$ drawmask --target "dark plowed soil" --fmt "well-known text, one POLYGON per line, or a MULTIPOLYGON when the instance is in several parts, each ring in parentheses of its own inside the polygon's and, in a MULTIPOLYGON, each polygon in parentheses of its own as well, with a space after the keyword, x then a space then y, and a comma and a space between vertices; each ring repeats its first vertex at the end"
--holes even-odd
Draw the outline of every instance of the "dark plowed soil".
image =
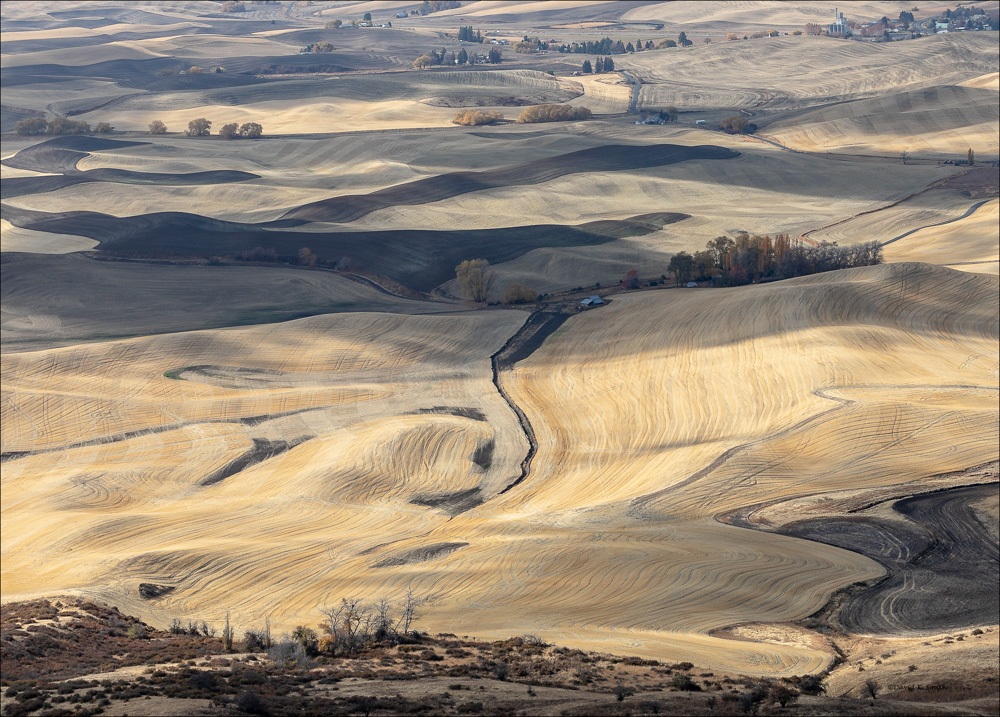
POLYGON ((469 544, 464 542, 444 542, 420 547, 397 555, 384 558, 371 566, 377 568, 398 566, 422 562, 442 557, 469 544))
POLYGON ((239 182, 259 178, 259 175, 235 170, 213 170, 189 173, 155 173, 107 168, 87 170, 64 175, 55 175, 39 177, 17 177, 4 180, 0 183, 3 198, 10 198, 53 191, 77 184, 95 182, 107 182, 128 184, 177 185, 206 185, 239 182))
POLYGON ((839 620, 844 628, 854 633, 891 634, 912 631, 948 630, 997 622, 1000 573, 1000 557, 997 544, 970 505, 974 501, 997 493, 998 483, 954 489, 905 499, 893 505, 901 520, 882 520, 866 517, 812 520, 786 526, 781 532, 848 549, 868 556, 886 567, 888 575, 878 583, 850 596, 841 611, 839 620))
POLYGON ((253 438, 254 447, 218 470, 202 479, 199 483, 200 486, 209 486, 220 482, 254 465, 293 448, 299 442, 291 443, 281 440, 273 441, 261 438, 253 438))
POLYGON ((149 144, 145 142, 124 141, 88 136, 65 136, 54 138, 26 148, 20 151, 12 157, 2 160, 2 164, 16 168, 39 172, 74 172, 78 162, 92 152, 149 144))
POLYGON ((191 214, 173 212, 121 217, 91 212, 43 213, 2 205, 2 216, 16 226, 37 230, 85 236, 102 242, 97 250, 107 255, 152 258, 234 256, 258 246, 274 249, 281 261, 297 262, 298 249, 309 246, 320 262, 335 262, 346 256, 356 265, 383 274, 412 289, 427 291, 454 277, 454 266, 471 256, 482 257, 494 264, 512 260, 539 247, 599 245, 624 236, 636 236, 650 233, 666 223, 687 218, 682 214, 659 214, 656 221, 648 221, 649 214, 634 220, 599 221, 576 226, 538 225, 493 229, 336 232, 324 233, 295 232, 287 228, 302 224, 303 220, 286 220, 259 225, 228 222, 191 214))
POLYGON ((632 170, 666 165, 687 160, 738 158, 739 152, 712 145, 690 147, 668 144, 654 145, 605 145, 489 171, 461 171, 431 177, 392 187, 369 194, 340 196, 304 205, 288 212, 283 217, 310 221, 351 222, 379 209, 397 205, 413 205, 434 202, 471 192, 501 187, 536 184, 574 173, 632 170))
POLYGON ((8 198, 51 191, 76 184, 96 181, 139 184, 174 185, 199 185, 229 183, 260 178, 256 174, 233 170, 212 170, 188 173, 165 173, 143 172, 113 168, 102 168, 91 170, 77 170, 77 164, 91 152, 149 144, 145 142, 122 141, 88 136, 69 136, 55 138, 24 149, 1 163, 16 168, 48 173, 63 173, 59 176, 21 177, 2 180, 3 197, 8 198))

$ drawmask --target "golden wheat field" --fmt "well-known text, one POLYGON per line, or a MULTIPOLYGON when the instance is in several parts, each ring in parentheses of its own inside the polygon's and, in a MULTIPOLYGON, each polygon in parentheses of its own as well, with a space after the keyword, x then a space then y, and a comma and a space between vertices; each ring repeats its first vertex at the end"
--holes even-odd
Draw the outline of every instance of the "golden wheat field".
POLYGON ((997 282, 991 278, 909 263, 752 289, 621 297, 605 312, 577 317, 502 382, 536 427, 540 452, 528 480, 500 496, 525 447, 516 422, 490 386, 488 356, 524 318, 517 312, 437 319, 372 315, 166 337, 4 356, 4 452, 30 452, 4 465, 5 532, 4 586, 10 597, 78 588, 153 617, 180 614, 219 619, 223 606, 247 624, 271 614, 282 626, 313 618, 319 605, 353 593, 395 595, 409 587, 433 598, 425 619, 431 630, 472 619, 476 635, 502 635, 516 628, 571 644, 648 655, 686 656, 707 667, 787 675, 820 669, 831 657, 807 644, 725 645, 710 630, 738 622, 787 620, 819 608, 836 587, 881 574, 877 563, 841 550, 719 524, 712 516, 766 496, 779 501, 843 486, 870 487, 913 482, 996 456, 997 282), (482 505, 455 517, 412 501, 479 488, 482 505), (223 479, 226 465, 253 450, 255 444, 292 447, 223 479), (154 608, 137 597, 138 582, 166 583, 176 589, 154 608), (488 469, 471 459, 487 443, 493 447, 488 469), (485 420, 453 415, 459 408, 480 410, 485 420), (71 533, 52 529, 74 515, 71 533), (973 438, 955 444, 956 431, 973 438))
MULTIPOLYGON (((162 628, 179 619, 288 633, 346 597, 397 601, 410 591, 421 601, 418 629, 496 639, 529 634, 558 645, 695 665, 722 675, 824 675, 831 694, 859 696, 879 654, 901 653, 878 674, 923 690, 903 659, 954 680, 950 634, 995 625, 996 460, 1000 459, 999 55, 995 30, 960 31, 882 43, 789 33, 833 17, 820 2, 465 2, 456 6, 386 3, 7 2, 2 7, 0 414, 0 593, 4 602, 68 594, 103 601, 162 628), (557 51, 571 43, 674 39, 684 30, 695 46, 613 53, 619 73, 584 73, 597 54, 557 51), (566 121, 515 122, 525 108, 545 104, 573 108, 566 121), (452 120, 465 109, 500 113, 489 125, 462 126, 452 120), (734 114, 753 123, 756 133, 726 134, 719 122, 734 114), (469 278, 473 259, 489 260, 480 292, 469 278), (60 117, 90 125, 78 134, 54 134, 60 117), (778 37, 726 41, 772 28, 778 37), (470 25, 485 41, 458 40, 470 25)), ((844 9, 858 23, 896 17, 912 3, 861 1, 844 9)), ((960 654, 989 667, 997 642, 993 633, 960 654)), ((952 5, 912 11, 926 24, 952 5)))

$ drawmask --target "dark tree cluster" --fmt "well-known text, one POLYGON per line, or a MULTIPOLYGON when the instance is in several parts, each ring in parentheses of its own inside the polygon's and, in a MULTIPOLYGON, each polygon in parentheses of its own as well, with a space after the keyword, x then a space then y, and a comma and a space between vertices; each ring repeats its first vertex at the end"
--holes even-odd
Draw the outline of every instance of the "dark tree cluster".
POLYGON ((582 67, 582 71, 587 74, 592 73, 597 74, 615 72, 615 66, 612 56, 597 57, 592 66, 589 60, 585 60, 582 67))
MULTIPOLYGON (((439 51, 432 50, 414 60, 413 64, 415 68, 421 69, 432 66, 445 65, 471 65, 484 61, 481 55, 477 61, 476 53, 470 54, 462 47, 458 53, 446 52, 443 48, 439 51)), ((491 64, 499 64, 502 60, 502 54, 498 48, 492 47, 484 59, 491 64)))
POLYGON ((457 0, 424 0, 419 9, 419 14, 423 16, 436 12, 461 7, 461 3, 457 0))
POLYGON ((328 53, 332 52, 336 49, 332 43, 325 41, 319 42, 307 45, 301 52, 316 54, 328 53))
POLYGON ((475 30, 475 32, 470 24, 469 26, 460 26, 458 34, 458 40, 477 43, 483 43, 483 37, 481 31, 475 30))
POLYGON ((552 47, 561 53, 572 53, 598 55, 623 54, 627 51, 625 43, 620 40, 614 41, 607 37, 595 41, 575 42, 552 47))
POLYGON ((758 128, 756 124, 750 122, 744 117, 740 115, 732 115, 723 119, 718 125, 720 129, 729 134, 753 134, 758 128))

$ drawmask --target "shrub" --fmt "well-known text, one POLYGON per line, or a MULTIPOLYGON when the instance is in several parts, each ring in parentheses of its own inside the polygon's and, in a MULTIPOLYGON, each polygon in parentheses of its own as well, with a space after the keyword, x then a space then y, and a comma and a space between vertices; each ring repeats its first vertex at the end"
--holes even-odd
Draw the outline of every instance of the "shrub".
POLYGON ((490 125, 495 123, 504 119, 503 115, 497 111, 486 111, 469 109, 461 111, 455 115, 452 122, 459 125, 468 126, 490 125))
POLYGON ((16 122, 14 130, 16 134, 23 136, 34 136, 46 133, 48 123, 43 117, 29 117, 16 122))
POLYGON ((247 691, 238 695, 234 701, 235 706, 241 711, 250 714, 262 715, 267 713, 266 705, 259 695, 253 692, 247 691))
POLYGON ((534 123, 585 120, 591 118, 592 112, 587 108, 556 104, 546 104, 527 108, 518 116, 516 123, 534 123))
POLYGON ((503 303, 508 304, 516 304, 533 302, 538 300, 538 292, 518 282, 512 282, 507 288, 504 294, 503 303))
POLYGON ((163 122, 159 120, 153 120, 149 125, 149 134, 153 135, 164 134, 167 132, 167 128, 163 122))

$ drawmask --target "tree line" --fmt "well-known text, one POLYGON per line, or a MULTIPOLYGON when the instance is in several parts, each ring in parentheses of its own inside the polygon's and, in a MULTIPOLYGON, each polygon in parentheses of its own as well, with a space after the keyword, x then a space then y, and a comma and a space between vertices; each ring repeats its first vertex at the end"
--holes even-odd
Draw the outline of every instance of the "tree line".
POLYGON ((841 246, 834 242, 822 242, 817 245, 809 245, 798 239, 792 240, 787 233, 780 233, 773 237, 769 235, 750 235, 743 232, 734 239, 727 236, 721 236, 709 241, 705 250, 693 253, 679 252, 670 259, 669 268, 678 287, 690 281, 714 280, 716 285, 737 286, 769 279, 781 279, 849 268, 881 264, 884 260, 881 245, 876 241, 841 246))
MULTIPOLYGON (((474 65, 482 62, 477 55, 468 53, 465 48, 461 48, 458 53, 446 52, 443 48, 439 51, 432 50, 428 53, 420 56, 413 61, 413 66, 418 69, 423 69, 431 66, 448 65, 474 65)), ((501 50, 497 47, 492 47, 485 57, 485 61, 491 64, 501 64, 503 59, 501 50)))
POLYGON ((56 135, 66 135, 89 134, 95 133, 102 134, 114 132, 114 127, 106 122, 99 122, 92 128, 88 122, 77 120, 73 120, 63 116, 60 116, 48 121, 43 117, 31 117, 20 120, 15 124, 14 131, 17 135, 26 136, 34 136, 47 134, 56 135))
POLYGON ((516 120, 517 123, 535 123, 586 120, 591 118, 592 114, 591 110, 587 107, 558 104, 545 104, 529 107, 523 110, 516 120))

